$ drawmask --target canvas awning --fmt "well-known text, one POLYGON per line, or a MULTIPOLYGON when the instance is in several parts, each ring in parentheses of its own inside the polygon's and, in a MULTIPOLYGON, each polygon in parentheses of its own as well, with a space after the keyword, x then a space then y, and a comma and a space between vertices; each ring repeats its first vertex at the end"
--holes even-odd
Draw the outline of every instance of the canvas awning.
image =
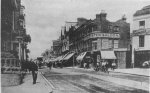
POLYGON ((87 52, 84 52, 80 54, 76 59, 77 60, 78 60, 82 61, 87 52))
POLYGON ((60 58, 59 56, 57 60, 60 61, 63 57, 64 56, 60 56, 60 58))
POLYGON ((67 60, 71 58, 75 53, 71 53, 67 55, 63 60, 67 60))
POLYGON ((55 58, 51 58, 50 60, 49 58, 49 62, 54 62, 55 60, 55 58))
POLYGON ((62 57, 60 56, 59 56, 52 61, 60 61, 58 60, 62 57))
POLYGON ((58 61, 62 61, 68 54, 67 52, 66 54, 62 56, 62 58, 58 61))
POLYGON ((56 58, 56 61, 60 61, 61 60, 63 56, 60 56, 56 58))
POLYGON ((114 51, 101 51, 101 59, 116 59, 116 57, 114 53, 114 51))

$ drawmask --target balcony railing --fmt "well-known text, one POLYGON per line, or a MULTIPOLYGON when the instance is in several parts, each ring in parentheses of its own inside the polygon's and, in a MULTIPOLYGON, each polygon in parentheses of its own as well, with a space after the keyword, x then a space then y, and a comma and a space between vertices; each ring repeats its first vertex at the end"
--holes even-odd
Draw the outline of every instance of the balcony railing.
POLYGON ((141 35, 150 34, 150 28, 146 28, 146 30, 144 27, 143 29, 133 30, 133 35, 141 35))

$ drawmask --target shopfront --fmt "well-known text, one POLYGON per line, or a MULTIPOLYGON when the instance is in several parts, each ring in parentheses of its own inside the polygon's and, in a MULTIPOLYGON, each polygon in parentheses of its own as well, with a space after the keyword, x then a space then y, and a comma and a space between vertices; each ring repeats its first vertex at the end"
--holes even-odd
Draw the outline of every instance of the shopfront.
POLYGON ((100 62, 107 61, 109 65, 110 67, 113 62, 116 62, 116 57, 114 51, 101 51, 101 59, 102 61, 100 62))
POLYGON ((150 59, 150 50, 146 50, 144 51, 134 51, 135 58, 135 62, 134 67, 142 67, 142 65, 145 61, 149 61, 150 59))
POLYGON ((91 52, 83 52, 79 54, 76 59, 77 60, 78 66, 82 68, 84 63, 88 63, 86 62, 92 63, 93 61, 93 59, 91 57, 91 52))
POLYGON ((75 53, 73 51, 72 53, 68 53, 63 59, 62 61, 63 63, 62 62, 63 66, 67 67, 72 66, 76 66, 77 63, 75 59, 77 59, 75 57, 75 53))
POLYGON ((116 62, 116 57, 114 51, 95 51, 91 53, 93 54, 91 55, 93 58, 93 62, 94 60, 93 65, 94 66, 96 66, 97 63, 101 63, 100 64, 104 61, 107 61, 111 66, 112 62, 116 62))

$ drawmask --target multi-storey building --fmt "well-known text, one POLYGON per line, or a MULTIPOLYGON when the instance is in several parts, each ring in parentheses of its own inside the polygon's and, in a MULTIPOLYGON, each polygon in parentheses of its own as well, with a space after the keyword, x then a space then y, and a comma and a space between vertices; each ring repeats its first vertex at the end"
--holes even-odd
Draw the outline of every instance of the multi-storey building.
POLYGON ((21 5, 21 0, 2 0, 2 9, 1 13, 2 21, 1 20, 2 26, 1 24, 2 29, 1 38, 2 42, 1 44, 2 56, 1 58, 2 66, 20 66, 20 62, 24 61, 26 58, 26 53, 25 53, 27 46, 26 48, 27 43, 31 41, 31 37, 30 36, 26 34, 25 23, 25 15, 23 11, 24 11, 24 6, 21 5), (19 35, 19 39, 18 37, 19 35))
POLYGON ((60 36, 61 40, 62 54, 63 54, 67 53, 69 50, 69 40, 68 31, 66 31, 66 26, 62 26, 61 31, 61 38, 60 36))
POLYGON ((93 62, 93 63, 95 66, 97 62, 101 62, 105 60, 109 61, 110 65, 112 62, 116 62, 118 66, 118 68, 123 68, 130 67, 131 61, 130 56, 130 28, 129 23, 126 22, 126 17, 124 16, 120 19, 115 22, 112 22, 108 21, 106 17, 107 15, 103 10, 100 14, 96 14, 96 18, 93 20, 89 20, 85 18, 77 18, 77 22, 66 22, 66 25, 61 29, 62 55, 68 54, 62 59, 66 62, 63 63, 67 66, 72 66, 77 64, 76 59, 80 64, 80 66, 83 66, 83 63, 87 61, 86 59, 91 58, 93 62))
POLYGON ((65 53, 69 52, 70 48, 69 50, 69 40, 71 37, 69 39, 69 36, 70 32, 69 32, 71 27, 75 27, 77 24, 77 22, 67 22, 66 21, 65 26, 64 25, 61 29, 61 35, 62 49, 62 54, 67 54, 65 53))
POLYGON ((135 11, 137 12, 133 15, 133 19, 132 32, 133 30, 132 35, 132 59, 133 67, 142 67, 143 62, 150 60, 150 44, 149 46, 150 38, 150 5, 148 6, 143 7, 141 10, 135 11))
POLYGON ((55 40, 53 40, 53 43, 52 50, 53 48, 52 52, 53 50, 53 54, 56 58, 57 57, 61 55, 61 50, 62 52, 61 47, 61 40, 59 39, 55 40))
POLYGON ((13 36, 15 32, 15 28, 14 30, 15 26, 14 24, 15 22, 15 11, 20 8, 18 6, 19 3, 15 0, 2 0, 1 3, 2 3, 1 10, 1 20, 2 18, 1 24, 2 22, 1 28, 2 26, 1 31, 1 58, 2 66, 7 66, 18 65, 18 63, 16 63, 16 59, 17 53, 16 54, 13 50, 12 43, 14 36, 13 36))
POLYGON ((102 13, 96 15, 96 19, 92 20, 88 20, 84 18, 80 18, 80 20, 78 20, 78 24, 80 24, 80 25, 77 29, 74 27, 70 28, 70 42, 69 40, 70 46, 70 50, 72 51, 76 51, 77 54, 84 54, 81 52, 90 52, 93 59, 95 63, 102 60, 103 59, 107 59, 113 61, 115 60, 120 68, 124 68, 128 66, 127 65, 126 61, 130 62, 131 61, 127 60, 127 56, 129 51, 130 34, 130 30, 129 23, 126 22, 126 19, 124 15, 120 20, 119 20, 115 22, 111 22, 106 19, 106 15, 108 15, 104 12, 100 12, 102 13), (104 57, 106 58, 101 58, 104 57), (115 55, 116 53, 116 57, 115 55), (98 60, 99 59, 101 60, 98 60))

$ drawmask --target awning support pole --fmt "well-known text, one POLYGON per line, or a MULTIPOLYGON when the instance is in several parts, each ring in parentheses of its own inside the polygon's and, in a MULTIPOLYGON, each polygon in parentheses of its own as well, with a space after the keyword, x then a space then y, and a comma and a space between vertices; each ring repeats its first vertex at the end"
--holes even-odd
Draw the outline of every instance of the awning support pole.
POLYGON ((73 57, 73 68, 74 66, 74 55, 73 57))

